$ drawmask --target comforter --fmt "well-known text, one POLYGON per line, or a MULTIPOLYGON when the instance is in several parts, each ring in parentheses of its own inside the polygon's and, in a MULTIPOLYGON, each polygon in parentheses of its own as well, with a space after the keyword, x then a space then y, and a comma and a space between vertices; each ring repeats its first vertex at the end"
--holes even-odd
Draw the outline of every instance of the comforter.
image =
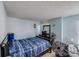
POLYGON ((38 55, 46 50, 51 47, 50 43, 47 41, 43 39, 37 37, 33 37, 33 38, 24 39, 20 40, 13 40, 11 46, 10 45, 9 50, 10 56, 15 57, 33 57, 38 55))

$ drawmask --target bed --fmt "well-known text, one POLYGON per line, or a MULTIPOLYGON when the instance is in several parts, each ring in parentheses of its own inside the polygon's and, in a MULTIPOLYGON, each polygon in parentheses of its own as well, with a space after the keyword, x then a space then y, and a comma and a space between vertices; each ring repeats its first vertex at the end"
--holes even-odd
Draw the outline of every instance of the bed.
POLYGON ((29 38, 18 40, 12 40, 12 43, 9 47, 9 52, 10 56, 15 57, 35 57, 40 55, 46 51, 49 51, 51 49, 51 45, 48 41, 41 38, 35 37, 31 37, 33 38, 29 38))

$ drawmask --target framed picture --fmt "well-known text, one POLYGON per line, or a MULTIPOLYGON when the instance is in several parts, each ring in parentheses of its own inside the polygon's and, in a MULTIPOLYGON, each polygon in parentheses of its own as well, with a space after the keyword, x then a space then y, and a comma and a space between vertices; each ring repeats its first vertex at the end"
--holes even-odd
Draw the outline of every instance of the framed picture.
POLYGON ((34 24, 34 28, 36 28, 36 24, 34 24))

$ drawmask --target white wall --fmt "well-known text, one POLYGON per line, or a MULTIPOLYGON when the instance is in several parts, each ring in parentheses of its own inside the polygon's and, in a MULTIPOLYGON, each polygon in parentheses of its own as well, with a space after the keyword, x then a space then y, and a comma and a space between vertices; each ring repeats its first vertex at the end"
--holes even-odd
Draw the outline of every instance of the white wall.
POLYGON ((40 32, 40 22, 36 21, 29 20, 25 20, 16 18, 8 17, 8 21, 7 30, 9 32, 15 33, 15 39, 21 39, 30 37, 34 37, 34 36, 39 34, 40 32), (34 26, 32 25, 37 24, 37 28, 35 29, 34 30, 34 26))
MULTIPOLYGON (((7 18, 5 9, 3 4, 4 3, 0 1, 0 43, 1 43, 5 36, 7 32, 6 31, 6 22, 7 18)), ((1 55, 1 47, 0 49, 0 57, 1 55)))
POLYGON ((6 34, 6 22, 7 18, 5 9, 3 3, 4 2, 0 2, 0 42, 1 42, 6 34))
POLYGON ((62 30, 61 32, 62 28, 62 18, 60 17, 56 17, 58 18, 54 18, 48 21, 50 23, 51 27, 51 34, 53 31, 56 35, 56 39, 54 40, 58 41, 62 41, 62 35, 61 37, 62 33, 62 30))

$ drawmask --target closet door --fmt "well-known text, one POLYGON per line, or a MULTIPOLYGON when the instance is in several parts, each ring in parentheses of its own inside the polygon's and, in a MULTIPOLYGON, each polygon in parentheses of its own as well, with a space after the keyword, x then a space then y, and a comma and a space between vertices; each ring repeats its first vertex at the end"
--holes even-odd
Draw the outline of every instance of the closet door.
POLYGON ((79 16, 77 15, 73 16, 71 16, 63 18, 63 41, 73 42, 77 44, 78 44, 79 38, 79 16))

